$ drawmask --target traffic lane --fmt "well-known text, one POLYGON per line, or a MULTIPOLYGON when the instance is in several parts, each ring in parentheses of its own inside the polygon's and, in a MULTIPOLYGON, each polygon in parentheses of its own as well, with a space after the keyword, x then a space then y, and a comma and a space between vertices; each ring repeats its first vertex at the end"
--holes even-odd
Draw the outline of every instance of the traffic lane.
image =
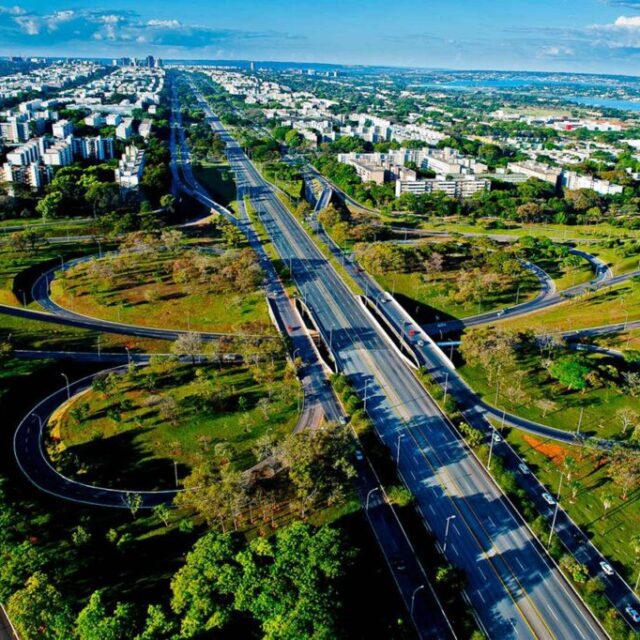
MULTIPOLYGON (((470 505, 471 511, 470 518, 477 511, 474 531, 483 530, 499 549, 501 542, 507 543, 507 547, 501 550, 501 556, 508 565, 504 578, 508 580, 508 571, 517 576, 521 584, 526 584, 525 593, 539 584, 544 584, 550 567, 542 561, 539 549, 534 548, 532 536, 503 500, 500 493, 486 473, 474 465, 469 466, 472 457, 462 451, 460 441, 447 429, 442 429, 440 423, 435 421, 436 428, 430 430, 426 441, 435 460, 439 460, 440 465, 454 475, 453 482, 465 483, 466 479, 474 475, 474 486, 468 486, 468 491, 473 497, 470 505), (528 571, 522 574, 523 568, 515 569, 512 565, 517 562, 531 570, 534 565, 540 579, 533 584, 526 583, 528 571), (508 540, 502 541, 495 537, 502 533, 503 528, 508 534, 508 540), (526 553, 522 555, 518 554, 519 547, 526 548, 526 553), (473 492, 479 489, 483 490, 481 494, 473 492), (487 505, 487 496, 492 497, 487 505), (536 555, 529 557, 532 552, 536 555)), ((557 589, 555 584, 553 592, 545 590, 537 599, 537 606, 540 610, 545 603, 552 603, 560 597, 559 609, 568 604, 567 593, 557 589)), ((428 412, 428 407, 424 407, 417 413, 418 417, 428 412)), ((573 616, 573 624, 581 625, 576 616, 573 616)), ((455 487, 450 487, 450 491, 454 493, 455 487)), ((423 426, 426 418, 422 418, 423 426)))

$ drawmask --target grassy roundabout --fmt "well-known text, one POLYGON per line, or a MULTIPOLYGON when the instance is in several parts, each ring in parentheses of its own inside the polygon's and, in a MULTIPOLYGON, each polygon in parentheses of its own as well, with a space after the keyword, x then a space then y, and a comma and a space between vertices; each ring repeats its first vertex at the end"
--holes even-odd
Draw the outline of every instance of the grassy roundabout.
POLYGON ((420 322, 449 317, 458 318, 493 310, 532 299, 539 291, 539 282, 536 276, 522 266, 511 252, 490 241, 477 248, 469 241, 457 240, 427 241, 410 247, 387 243, 358 244, 355 248, 355 253, 363 267, 374 276, 383 288, 394 293, 399 301, 420 322))
POLYGON ((210 364, 194 365, 165 360, 119 375, 100 377, 88 391, 79 395, 52 417, 50 452, 59 469, 87 483, 118 488, 171 488, 175 486, 174 461, 178 465, 181 476, 205 460, 225 460, 241 471, 258 462, 253 448, 264 435, 279 440, 293 430, 297 420, 299 386, 291 370, 279 363, 244 366, 224 366, 220 368, 210 364))
POLYGON ((530 328, 543 328, 547 331, 570 331, 577 328, 581 329, 620 323, 640 319, 640 281, 635 278, 625 282, 593 292, 588 291, 577 297, 548 309, 510 320, 501 320, 499 325, 513 329, 524 330, 530 328))
POLYGON ((227 250, 223 255, 215 255, 181 246, 166 251, 155 246, 147 250, 129 252, 81 263, 61 273, 52 283, 52 299, 65 308, 91 317, 137 325, 214 332, 235 332, 247 328, 254 332, 267 332, 271 327, 267 306, 261 286, 262 274, 252 250, 227 250))
POLYGON ((581 352, 577 353, 563 348, 556 349, 550 359, 533 348, 526 348, 518 352, 516 360, 508 360, 498 374, 490 377, 485 366, 474 362, 475 366, 465 365, 458 370, 476 392, 488 402, 511 413, 567 431, 576 431, 582 414, 581 433, 599 438, 613 438, 628 439, 632 434, 632 428, 628 426, 623 434, 624 424, 617 415, 626 409, 631 411, 638 403, 638 398, 631 395, 625 381, 624 374, 638 370, 636 366, 628 365, 620 359, 603 354, 581 352), (554 362, 577 362, 584 367, 585 389, 569 389, 554 377, 554 362))

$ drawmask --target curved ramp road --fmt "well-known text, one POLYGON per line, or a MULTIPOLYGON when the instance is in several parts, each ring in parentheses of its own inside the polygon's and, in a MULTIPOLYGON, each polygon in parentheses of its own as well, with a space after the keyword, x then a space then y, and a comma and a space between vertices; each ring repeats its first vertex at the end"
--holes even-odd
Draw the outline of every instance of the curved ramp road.
MULTIPOLYGON (((40 490, 55 497, 86 505, 128 509, 131 494, 139 496, 142 502, 141 508, 150 508, 170 502, 176 494, 178 490, 152 491, 132 491, 95 487, 63 476, 51 464, 43 446, 44 430, 51 415, 63 404, 67 401, 67 389, 64 387, 39 402, 19 424, 14 435, 13 445, 15 458, 20 469, 30 482, 40 490)), ((90 387, 95 374, 70 383, 69 394, 77 394, 90 387)), ((127 367, 117 367, 109 371, 125 371, 127 367)))
POLYGON ((466 571, 469 579, 467 594, 490 638, 606 638, 606 634, 562 576, 518 515, 442 414, 416 378, 388 343, 322 254, 260 176, 242 151, 209 110, 207 119, 228 143, 228 156, 240 183, 248 188, 252 202, 261 212, 269 233, 282 258, 292 262, 294 279, 300 291, 304 292, 315 318, 341 369, 354 381, 361 392, 367 387, 367 408, 382 439, 396 456, 399 470, 414 495, 427 525, 443 546, 447 519, 454 514, 445 551, 449 560, 466 571))

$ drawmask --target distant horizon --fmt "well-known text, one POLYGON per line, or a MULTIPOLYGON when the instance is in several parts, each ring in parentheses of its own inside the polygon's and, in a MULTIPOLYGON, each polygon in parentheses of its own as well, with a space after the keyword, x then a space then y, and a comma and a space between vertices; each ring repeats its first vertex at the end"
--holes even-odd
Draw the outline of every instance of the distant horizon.
MULTIPOLYGON (((340 63, 326 62, 317 60, 309 61, 243 58, 202 58, 194 57, 176 58, 153 55, 168 64, 181 63, 232 65, 288 65, 300 67, 325 67, 329 69, 337 69, 341 68, 350 69, 384 69, 431 72, 525 74, 610 77, 615 78, 626 78, 640 80, 640 74, 585 71, 551 70, 519 68, 515 69, 498 68, 425 66, 394 64, 340 63)), ((111 61, 119 58, 144 59, 149 54, 139 53, 135 55, 126 53, 110 56, 93 56, 62 54, 55 54, 43 55, 24 53, 0 54, 0 58, 9 59, 13 57, 28 58, 38 58, 50 60, 61 59, 72 59, 102 61, 111 61)))

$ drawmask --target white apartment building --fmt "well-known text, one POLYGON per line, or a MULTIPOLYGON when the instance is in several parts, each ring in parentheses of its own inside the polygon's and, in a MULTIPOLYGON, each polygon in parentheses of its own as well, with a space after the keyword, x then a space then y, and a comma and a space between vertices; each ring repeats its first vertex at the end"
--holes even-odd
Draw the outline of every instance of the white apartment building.
POLYGON ((8 163, 18 166, 27 166, 33 162, 38 162, 41 158, 44 148, 43 143, 41 139, 32 139, 26 143, 18 147, 17 147, 7 154, 6 159, 8 163))
POLYGON ((13 115, 8 118, 6 122, 0 123, 0 134, 4 140, 10 143, 18 143, 27 141, 30 136, 30 125, 25 116, 23 115, 13 115))
POLYGON ((597 179, 589 175, 582 175, 572 171, 565 171, 562 175, 561 180, 564 187, 571 190, 584 189, 590 189, 602 195, 614 195, 623 193, 623 186, 614 184, 606 180, 597 179))
POLYGON ((149 137, 152 127, 152 121, 149 119, 144 119, 140 124, 138 128, 138 134, 145 139, 149 137))
POLYGON ((116 113, 110 113, 108 114, 107 114, 105 119, 108 126, 118 126, 122 121, 122 117, 120 114, 116 113))
POLYGON ((114 157, 114 142, 113 138, 104 138, 100 136, 95 137, 77 138, 73 138, 73 150, 75 155, 86 160, 98 160, 100 161, 110 159, 114 157))
POLYGON ((120 139, 126 140, 132 136, 133 130, 133 118, 124 118, 120 124, 116 128, 116 137, 120 139))
POLYGON ((56 140, 53 144, 49 144, 42 155, 42 160, 45 166, 69 166, 73 161, 73 150, 72 137, 68 137, 67 139, 61 140, 56 140))
MULTIPOLYGON (((37 162, 33 162, 25 166, 15 165, 7 162, 2 165, 2 180, 11 185, 16 184, 23 184, 35 190, 40 190, 48 181, 51 170, 37 162)), ((8 192, 13 193, 13 189, 10 185, 8 192)))
POLYGON ((98 113, 92 113, 86 117, 85 117, 84 121, 86 125, 97 128, 105 126, 106 122, 106 118, 102 114, 98 113))
POLYGON ((552 167, 548 165, 530 160, 522 162, 509 162, 506 168, 514 173, 522 174, 530 178, 535 178, 549 183, 555 186, 559 185, 562 172, 561 168, 552 167))
POLYGON ((64 139, 73 134, 73 124, 67 120, 64 119, 57 122, 53 123, 52 128, 52 132, 54 137, 60 139, 64 139))
POLYGON ((138 189, 144 168, 144 151, 137 149, 136 145, 131 145, 126 148, 119 163, 119 167, 115 169, 115 181, 123 190, 133 190, 138 189))
POLYGON ((471 196, 479 191, 490 190, 490 183, 489 179, 479 178, 474 177, 463 177, 446 180, 444 179, 410 180, 411 181, 399 180, 396 181, 396 198, 405 193, 412 193, 418 195, 438 191, 442 192, 451 197, 462 199, 471 196))

